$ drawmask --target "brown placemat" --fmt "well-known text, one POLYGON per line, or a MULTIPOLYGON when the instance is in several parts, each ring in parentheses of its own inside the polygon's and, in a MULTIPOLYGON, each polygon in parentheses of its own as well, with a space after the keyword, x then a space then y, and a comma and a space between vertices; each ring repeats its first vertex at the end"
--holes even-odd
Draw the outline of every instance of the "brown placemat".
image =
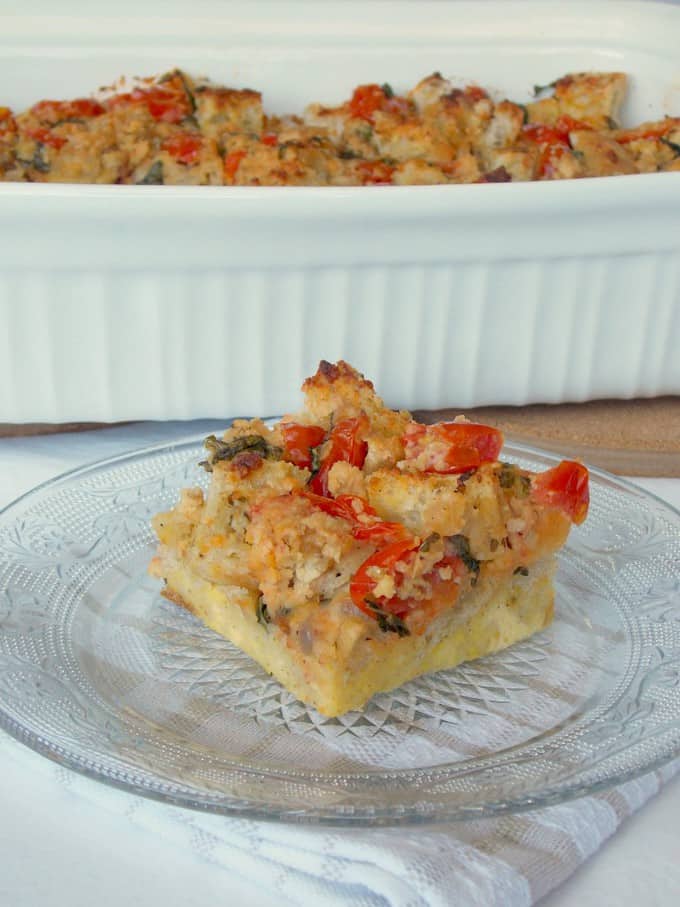
MULTIPOLYGON (((647 476, 665 476, 680 477, 680 395, 649 399, 589 401, 585 403, 548 405, 538 404, 521 407, 506 406, 471 408, 450 408, 434 411, 418 411, 414 414, 420 421, 431 422, 449 419, 462 412, 470 419, 499 427, 505 432, 508 439, 554 451, 565 456, 581 458, 586 462, 620 474, 647 476)), ((21 436, 96 429, 110 426, 106 423, 90 423, 52 424, 0 424, 0 437, 21 436)))

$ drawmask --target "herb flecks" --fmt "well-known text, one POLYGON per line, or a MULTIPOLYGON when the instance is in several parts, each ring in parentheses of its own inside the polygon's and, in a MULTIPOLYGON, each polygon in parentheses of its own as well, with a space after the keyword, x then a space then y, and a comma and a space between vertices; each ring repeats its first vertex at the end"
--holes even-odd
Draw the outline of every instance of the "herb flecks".
POLYGON ((262 595, 260 595, 256 607, 256 614, 258 623, 265 627, 271 623, 271 616, 269 613, 268 607, 262 595))
POLYGON ((45 146, 39 142, 36 146, 33 159, 33 167, 40 172, 46 173, 50 171, 50 164, 45 158, 44 152, 45 150, 45 146))
POLYGON ((531 479, 522 473, 520 469, 516 465, 508 463, 501 463, 497 475, 500 487, 510 492, 519 498, 527 498, 531 490, 531 479))
POLYGON ((232 460, 239 454, 248 451, 260 454, 264 459, 277 460, 281 459, 283 452, 281 448, 268 443, 265 438, 257 434, 239 436, 230 441, 219 440, 215 435, 208 436, 203 444, 208 452, 208 458, 198 464, 211 473, 216 462, 232 460))
POLYGON ((547 90, 555 88, 558 80, 553 81, 544 85, 539 85, 535 84, 533 87, 533 94, 535 98, 547 90))
POLYGON ((525 566, 521 565, 517 567, 513 570, 513 575, 520 575, 525 577, 529 576, 529 569, 525 566))
POLYGON ((478 470, 474 468, 461 473, 457 477, 457 482, 455 491, 458 492, 464 491, 466 483, 478 470))
POLYGON ((318 471, 321 465, 321 450, 324 442, 310 450, 311 460, 311 465, 310 470, 311 474, 310 481, 318 471))
POLYGON ((672 150, 676 155, 680 155, 680 144, 672 141, 663 136, 660 137, 660 141, 672 150))
POLYGON ((474 576, 473 584, 475 583, 480 571, 480 561, 472 555, 468 537, 462 534, 457 534, 446 538, 445 542, 447 554, 460 558, 464 565, 474 576))
POLYGON ((163 162, 158 159, 150 168, 144 177, 135 184, 139 185, 164 185, 163 162))
POLYGON ((389 83, 382 83, 384 84, 381 86, 384 96, 389 99, 394 97, 394 91, 389 83))
POLYGON ((381 608, 377 602, 366 598, 364 601, 376 619, 380 630, 384 632, 394 632, 400 637, 409 636, 410 632, 401 618, 396 615, 381 608))
POLYGON ((433 532, 424 539, 419 548, 420 553, 426 553, 431 549, 432 545, 439 541, 441 537, 439 533, 433 532))

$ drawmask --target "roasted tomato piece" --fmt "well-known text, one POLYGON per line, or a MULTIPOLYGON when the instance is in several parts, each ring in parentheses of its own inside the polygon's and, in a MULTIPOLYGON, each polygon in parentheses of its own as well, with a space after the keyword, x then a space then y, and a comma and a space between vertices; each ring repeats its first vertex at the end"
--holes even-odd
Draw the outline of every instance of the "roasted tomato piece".
POLYGON ((264 144, 272 147, 277 146, 278 142, 278 138, 277 134, 273 133, 264 133, 261 138, 261 142, 264 144))
POLYGON ((329 515, 347 520, 354 525, 359 525, 360 519, 378 520, 376 511, 362 497, 351 495, 340 495, 336 498, 325 497, 311 492, 301 492, 302 496, 316 507, 329 515))
POLYGON ((357 171, 363 185, 368 185, 391 184, 393 180, 393 176, 395 168, 387 164, 383 161, 362 161, 357 164, 357 171))
POLYGON ((301 468, 311 468, 313 464, 313 456, 312 451, 322 443, 326 436, 326 431, 322 427, 311 425, 304 425, 290 422, 281 424, 281 430, 284 441, 285 456, 290 462, 301 468))
POLYGON ((107 107, 112 108, 132 104, 145 104, 151 116, 156 120, 176 124, 180 122, 192 113, 189 101, 184 91, 170 90, 160 85, 147 89, 136 88, 132 92, 115 95, 106 101, 107 107))
POLYGON ((353 117, 365 119, 372 123, 374 113, 381 108, 387 99, 384 91, 378 84, 366 84, 356 88, 349 103, 350 112, 353 117))
POLYGON ((199 134, 193 133, 180 133, 171 136, 162 143, 162 149, 167 151, 174 159, 180 163, 187 165, 195 164, 198 159, 203 143, 203 139, 199 134))
POLYGON ((52 148, 58 150, 67 144, 67 139, 59 136, 52 133, 48 127, 39 127, 26 130, 26 135, 35 141, 52 148))
MULTIPOLYGON (((418 548, 420 542, 412 537, 393 542, 378 550, 365 561, 356 572, 350 582, 350 595, 355 606, 364 613, 378 619, 381 613, 402 617, 409 611, 408 602, 395 595, 388 597, 375 594, 380 580, 374 574, 394 575, 395 586, 400 586, 400 577, 396 567, 402 563, 406 569, 412 555, 418 548)), ((383 627, 381 628, 391 630, 396 628, 389 626, 383 627)))
POLYGON ((243 159, 246 156, 246 152, 241 150, 232 152, 226 155, 223 162, 223 172, 225 177, 231 181, 233 181, 243 159))
POLYGON ((417 460, 420 470, 427 473, 452 474, 461 473, 478 467, 483 463, 496 461, 501 450, 503 442, 503 435, 498 429, 472 422, 455 422, 426 425, 413 422, 407 428, 404 437, 406 460, 417 460))
POLYGON ((538 503, 563 510, 575 524, 581 524, 587 516, 589 504, 589 476, 587 468, 576 461, 563 461, 554 468, 535 476, 532 481, 531 498, 538 503))
POLYGON ((406 98, 396 96, 389 85, 367 84, 356 88, 349 103, 349 109, 352 117, 364 119, 372 123, 376 112, 380 110, 405 116, 411 112, 411 105, 406 98))
POLYGON ((31 113, 43 121, 55 125, 58 121, 69 120, 79 120, 99 116, 105 112, 103 105, 93 99, 86 98, 69 101, 61 101, 43 100, 31 107, 31 113))
POLYGON ((332 466, 337 462, 344 461, 361 468, 365 461, 368 449, 367 443, 363 438, 369 426, 367 417, 363 415, 359 417, 343 420, 337 423, 329 433, 326 450, 318 470, 309 483, 309 488, 313 493, 325 496, 329 496, 328 483, 328 475, 332 466))
POLYGON ((319 509, 333 516, 347 520, 351 525, 352 535, 358 540, 366 541, 374 545, 381 547, 390 543, 408 538, 413 538, 412 534, 400 523, 381 520, 375 509, 370 506, 366 500, 358 496, 350 495, 340 495, 334 499, 303 491, 303 496, 319 509))

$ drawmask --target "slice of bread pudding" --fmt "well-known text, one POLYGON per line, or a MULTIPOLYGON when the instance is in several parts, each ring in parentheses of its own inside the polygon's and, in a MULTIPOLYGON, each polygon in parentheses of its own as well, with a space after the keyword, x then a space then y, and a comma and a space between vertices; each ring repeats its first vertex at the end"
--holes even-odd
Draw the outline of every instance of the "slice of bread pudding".
POLYGON ((498 430, 463 420, 426 426, 386 407, 370 383, 343 361, 333 364, 322 362, 316 375, 304 382, 305 408, 270 427, 259 420, 234 422, 222 439, 207 438, 205 467, 211 474, 209 490, 186 489, 171 512, 158 514, 153 522, 160 544, 150 571, 165 582, 163 594, 248 653, 297 697, 330 717, 363 706, 373 694, 399 685, 424 672, 445 669, 511 645, 550 624, 553 614, 555 554, 565 542, 572 524, 584 520, 588 509, 588 472, 580 463, 566 461, 538 475, 499 460, 503 437, 498 430))

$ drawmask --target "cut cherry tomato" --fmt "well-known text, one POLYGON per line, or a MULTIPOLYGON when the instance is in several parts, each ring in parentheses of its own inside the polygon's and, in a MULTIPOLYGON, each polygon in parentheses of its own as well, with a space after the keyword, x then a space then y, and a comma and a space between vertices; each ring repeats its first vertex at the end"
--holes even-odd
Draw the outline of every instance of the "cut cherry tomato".
POLYGON ((329 496, 328 483, 328 475, 333 465, 337 462, 345 461, 361 469, 365 461, 368 450, 368 446, 363 437, 369 426, 368 419, 363 415, 357 418, 342 420, 335 425, 329 434, 326 452, 320 465, 319 469, 309 482, 309 488, 313 493, 325 496, 329 496))
POLYGON ((584 521, 587 515, 589 504, 589 476, 587 468, 576 461, 563 461, 552 469, 533 477, 531 496, 534 501, 545 506, 558 508, 564 511, 576 525, 584 521))
POLYGON ((523 127, 523 136, 527 139, 537 144, 542 145, 568 144, 568 130, 559 129, 557 125, 553 126, 548 126, 541 124, 530 124, 523 127))
POLYGON ((503 445, 503 435, 499 430, 492 427, 470 422, 456 422, 427 425, 413 422, 408 427, 403 438, 407 460, 422 459, 422 471, 428 473, 455 474, 478 468, 483 463, 496 461, 503 445))
POLYGON ((379 547, 398 541, 414 537, 402 523, 383 521, 366 500, 358 496, 350 495, 340 495, 334 499, 303 491, 303 496, 316 507, 333 516, 347 520, 351 525, 351 532, 355 539, 368 542, 379 547))
POLYGON ((559 117, 554 126, 548 126, 540 124, 531 124, 523 127, 523 134, 526 138, 540 146, 541 152, 535 169, 538 176, 550 177, 554 175, 555 165, 564 154, 571 149, 569 136, 571 131, 593 129, 589 125, 566 115, 559 117))
POLYGON ((382 521, 379 519, 372 523, 367 522, 356 526, 352 532, 353 536, 358 540, 366 541, 373 545, 380 546, 390 544, 413 537, 404 525, 398 522, 382 521))
POLYGON ((395 168, 382 161, 362 161, 357 164, 357 171, 361 179, 362 185, 367 185, 388 184, 392 183, 395 168))
POLYGON ((53 124, 61 120, 70 119, 81 119, 99 116, 105 112, 104 106, 95 100, 86 98, 69 101, 60 101, 44 100, 34 105, 30 112, 40 119, 53 124))
POLYGON ((349 103, 350 114, 354 117, 364 119, 370 122, 373 122, 373 116, 377 110, 381 109, 387 98, 385 93, 379 85, 375 84, 367 84, 356 88, 349 103))
POLYGON ((202 137, 195 133, 180 133, 171 136, 162 143, 162 149, 166 151, 178 162, 187 165, 194 164, 198 159, 203 143, 202 137))
POLYGON ((301 468, 311 468, 313 463, 312 456, 312 450, 320 445, 326 437, 326 431, 322 427, 311 425, 304 425, 296 423, 282 423, 281 429, 284 440, 284 446, 287 459, 295 465, 301 468))
POLYGON ((234 151, 225 156, 223 164, 223 170, 225 177, 232 181, 233 181, 243 159, 246 155, 246 151, 234 151))
POLYGON ((411 105, 407 99, 394 95, 388 86, 380 86, 376 84, 366 84, 356 88, 349 103, 350 116, 373 122, 375 113, 379 110, 405 116, 411 112, 411 105))
POLYGON ((396 568, 398 564, 409 560, 409 555, 418 549, 419 543, 417 539, 409 538, 391 543, 380 549, 363 562, 350 581, 350 595, 355 606, 364 613, 375 618, 376 614, 375 606, 371 607, 371 601, 378 604, 381 610, 394 614, 401 617, 409 611, 407 601, 394 596, 389 599, 382 597, 374 596, 374 591, 377 585, 377 580, 371 575, 374 569, 394 573, 396 586, 400 585, 400 580, 396 568))
POLYGON ((266 145, 271 146, 276 146, 278 143, 278 136, 274 133, 264 133, 261 138, 261 142, 266 145))
POLYGON ((39 127, 26 130, 26 135, 35 141, 53 148, 57 150, 61 149, 67 143, 67 139, 52 133, 48 127, 39 127))
POLYGON ((136 89, 129 93, 120 94, 112 97, 106 103, 109 108, 137 103, 145 104, 150 114, 154 119, 174 124, 178 123, 191 114, 189 102, 184 92, 173 91, 158 86, 150 89, 136 89))

